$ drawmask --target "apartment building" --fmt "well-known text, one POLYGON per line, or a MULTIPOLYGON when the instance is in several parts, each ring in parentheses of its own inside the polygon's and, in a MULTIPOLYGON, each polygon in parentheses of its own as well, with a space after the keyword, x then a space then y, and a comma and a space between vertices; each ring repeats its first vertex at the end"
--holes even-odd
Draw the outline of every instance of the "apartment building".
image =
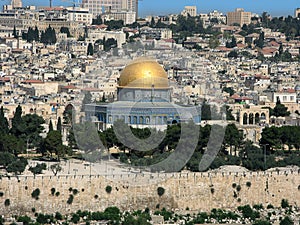
POLYGON ((185 16, 189 16, 188 15, 192 17, 198 16, 197 15, 197 7, 195 6, 185 6, 184 10, 181 12, 181 15, 185 16))
POLYGON ((90 11, 94 16, 105 13, 114 12, 127 11, 131 12, 135 12, 137 18, 138 10, 138 0, 83 0, 82 3, 84 8, 88 8, 90 11))
POLYGON ((249 25, 251 22, 251 12, 245 12, 243 8, 238 8, 233 12, 228 12, 227 15, 227 25, 239 24, 242 27, 244 24, 249 25))

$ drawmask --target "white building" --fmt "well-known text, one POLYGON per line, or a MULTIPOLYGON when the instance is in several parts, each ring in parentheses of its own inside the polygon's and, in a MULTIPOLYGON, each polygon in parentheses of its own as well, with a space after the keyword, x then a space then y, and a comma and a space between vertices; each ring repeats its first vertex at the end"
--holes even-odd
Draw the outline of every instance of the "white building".
POLYGON ((123 20, 124 22, 124 24, 131 24, 135 22, 136 20, 136 13, 134 12, 123 11, 121 12, 113 12, 107 13, 104 15, 104 19, 107 20, 123 20))
POLYGON ((115 12, 119 12, 123 11, 134 12, 136 13, 136 17, 137 19, 138 9, 138 0, 90 0, 83 0, 82 3, 84 8, 88 8, 90 11, 94 16, 99 15, 104 13, 115 12))
POLYGON ((117 46, 118 48, 122 47, 122 44, 126 43, 126 35, 124 32, 118 31, 106 31, 95 29, 90 29, 88 32, 88 38, 85 40, 90 43, 94 43, 98 40, 101 39, 102 41, 104 37, 107 41, 107 39, 112 38, 116 40, 117 40, 117 46))
POLYGON ((197 16, 197 7, 195 6, 185 6, 184 10, 181 12, 181 15, 186 16, 191 15, 189 16, 193 17, 197 16))
POLYGON ((90 10, 86 8, 76 7, 67 7, 68 15, 68 19, 69 21, 73 21, 80 22, 86 24, 92 24, 93 14, 88 11, 90 10))

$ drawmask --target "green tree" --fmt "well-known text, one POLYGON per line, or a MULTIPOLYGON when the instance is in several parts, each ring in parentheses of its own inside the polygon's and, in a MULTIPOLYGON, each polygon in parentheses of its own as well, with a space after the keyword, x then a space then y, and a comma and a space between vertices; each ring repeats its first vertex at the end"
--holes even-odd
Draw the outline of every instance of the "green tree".
POLYGON ((232 156, 232 147, 234 147, 235 152, 235 156, 236 154, 237 149, 239 149, 242 143, 243 139, 243 133, 236 128, 235 124, 230 124, 228 125, 227 126, 225 132, 224 140, 223 143, 225 147, 229 147, 230 149, 230 153, 232 156))
POLYGON ((101 25, 103 22, 101 16, 102 15, 97 15, 96 19, 93 19, 92 21, 92 25, 101 25))
POLYGON ((105 41, 105 37, 103 40, 104 46, 104 51, 108 51, 112 48, 118 47, 117 46, 117 40, 113 39, 114 38, 110 38, 106 40, 105 41))
POLYGON ((12 119, 12 126, 10 132, 17 137, 21 135, 24 131, 25 130, 24 123, 22 119, 22 109, 20 105, 19 104, 16 108, 14 115, 14 117, 12 119))
POLYGON ((67 37, 71 37, 71 35, 68 27, 61 27, 60 29, 60 33, 66 33, 67 35, 67 37))
POLYGON ((42 171, 47 169, 47 167, 45 163, 39 163, 34 167, 29 167, 29 171, 33 173, 35 177, 36 174, 42 174, 42 171))
POLYGON ((94 50, 93 45, 94 44, 90 43, 88 45, 87 51, 87 55, 91 55, 91 57, 94 53, 94 50))
POLYGON ((5 170, 8 166, 8 165, 12 163, 16 159, 13 154, 6 152, 0 152, 0 166, 2 166, 5 170))
POLYGON ((228 58, 237 58, 238 57, 238 53, 237 52, 233 50, 234 51, 230 51, 228 54, 228 58))
POLYGON ((1 106, 0 113, 0 135, 2 135, 7 134, 9 130, 8 121, 4 114, 4 110, 3 106, 1 106))
POLYGON ((264 44, 264 32, 261 32, 257 41, 255 41, 256 46, 260 48, 263 48, 264 44))
POLYGON ((26 148, 24 140, 15 136, 10 134, 5 134, 7 135, 0 136, 0 151, 3 151, 8 152, 16 156, 21 153, 24 152, 25 148, 26 148))
POLYGON ((271 115, 270 116, 282 117, 290 115, 290 113, 287 109, 287 107, 285 107, 283 103, 282 105, 279 99, 277 99, 276 105, 273 110, 271 115))
POLYGON ((226 42, 226 47, 229 48, 233 48, 237 46, 236 39, 233 35, 231 41, 232 42, 226 42))
POLYGON ((290 217, 289 216, 285 216, 284 219, 283 218, 280 222, 280 225, 293 225, 294 224, 290 217))
POLYGON ((56 43, 56 33, 54 29, 49 25, 49 27, 43 32, 42 30, 41 37, 41 42, 45 44, 52 44, 56 43))
POLYGON ((221 90, 223 91, 230 94, 231 97, 235 92, 233 89, 234 88, 229 87, 225 87, 221 90))
POLYGON ((261 146, 265 146, 265 145, 272 150, 273 149, 277 149, 281 147, 281 138, 280 140, 281 134, 278 128, 273 126, 269 127, 265 127, 262 131, 261 135, 260 144, 261 146))
POLYGON ((47 132, 53 131, 53 127, 52 120, 50 118, 49 127, 49 131, 47 132))
POLYGON ((10 164, 8 165, 6 170, 8 171, 6 172, 17 174, 15 175, 19 175, 24 172, 25 169, 27 165, 28 164, 27 159, 26 159, 22 157, 20 158, 19 158, 15 160, 10 164))
POLYGON ((151 18, 150 27, 154 28, 155 26, 155 22, 154 17, 151 18))
POLYGON ((58 131, 53 131, 55 130, 48 132, 47 136, 44 141, 44 146, 45 150, 50 152, 51 154, 55 153, 58 160, 60 157, 60 156, 64 155, 64 149, 62 143, 62 136, 60 132, 58 131))
POLYGON ((50 167, 50 168, 53 173, 55 177, 58 173, 59 172, 63 169, 62 168, 59 163, 54 163, 56 164, 52 164, 50 167))
POLYGON ((16 31, 16 26, 14 24, 13 33, 12 34, 14 38, 18 38, 17 29, 16 31))
POLYGON ((62 126, 61 117, 58 117, 57 126, 57 132, 58 130, 61 134, 62 132, 62 126))
POLYGON ((204 100, 203 104, 202 102, 201 113, 201 119, 204 120, 211 120, 211 116, 212 116, 211 112, 211 108, 209 104, 208 105, 207 100, 204 100))

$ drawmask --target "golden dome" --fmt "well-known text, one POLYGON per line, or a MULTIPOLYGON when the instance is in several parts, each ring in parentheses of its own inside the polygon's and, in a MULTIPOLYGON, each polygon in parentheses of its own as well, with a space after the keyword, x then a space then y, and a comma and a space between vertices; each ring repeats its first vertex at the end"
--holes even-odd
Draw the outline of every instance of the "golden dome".
POLYGON ((119 80, 119 87, 138 88, 153 88, 158 89, 163 88, 167 88, 169 87, 167 74, 161 65, 152 59, 142 57, 132 62, 125 67, 121 73, 119 80))

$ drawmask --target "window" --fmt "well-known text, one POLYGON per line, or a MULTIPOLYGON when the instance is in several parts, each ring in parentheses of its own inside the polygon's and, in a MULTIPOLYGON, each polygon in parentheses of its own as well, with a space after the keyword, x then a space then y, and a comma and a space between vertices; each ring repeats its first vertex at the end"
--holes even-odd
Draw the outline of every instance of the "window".
POLYGON ((287 96, 283 96, 283 101, 287 101, 287 96))
POLYGON ((294 96, 290 96, 290 101, 294 101, 294 96))

